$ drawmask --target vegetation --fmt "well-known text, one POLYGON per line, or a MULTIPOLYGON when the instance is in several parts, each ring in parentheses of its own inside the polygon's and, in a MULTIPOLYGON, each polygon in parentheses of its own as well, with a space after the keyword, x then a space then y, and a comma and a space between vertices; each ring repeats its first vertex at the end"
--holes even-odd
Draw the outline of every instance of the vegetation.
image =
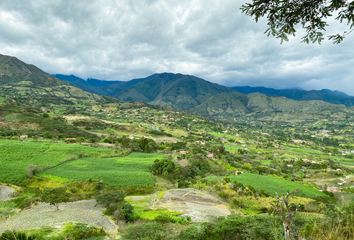
POLYGON ((335 43, 339 43, 351 32, 354 25, 353 3, 348 1, 326 1, 322 0, 309 2, 305 1, 294 2, 290 1, 269 1, 265 4, 264 1, 255 0, 251 3, 247 3, 241 7, 242 11, 248 15, 254 17, 256 23, 262 17, 266 16, 267 18, 269 28, 264 32, 281 39, 281 42, 288 41, 288 36, 291 35, 295 36, 296 31, 294 26, 301 24, 303 29, 306 31, 306 35, 302 38, 302 42, 306 43, 313 42, 321 43, 324 38, 323 33, 328 25, 325 19, 333 15, 334 12, 337 15, 335 19, 341 22, 346 22, 349 27, 349 32, 340 33, 328 36, 328 39, 335 43))
MULTIPOLYGON (((34 94, 29 90, 17 89, 17 84, 31 84, 15 80, 1 83, 5 90, 0 90, 0 181, 14 188, 16 192, 0 201, 0 229, 3 239, 10 236, 45 239, 75 239, 95 237, 101 238, 106 234, 102 229, 72 222, 59 229, 49 227, 22 231, 3 231, 1 227, 12 220, 14 215, 24 216, 22 210, 36 211, 37 205, 44 201, 53 204, 70 201, 93 199, 106 210, 102 212, 120 225, 118 236, 113 231, 109 237, 131 239, 284 239, 283 217, 297 209, 297 213, 291 220, 291 235, 296 239, 333 239, 337 236, 343 239, 352 239, 353 213, 354 171, 353 108, 318 101, 306 102, 252 93, 247 95, 189 76, 164 74, 152 76, 126 88, 118 83, 119 97, 127 101, 131 92, 136 90, 145 101, 164 106, 150 105, 143 102, 116 102, 104 97, 90 101, 84 96, 65 95, 70 87, 65 84, 61 94, 34 94), (238 214, 217 218, 204 223, 194 223, 194 216, 178 209, 160 208, 160 204, 167 203, 174 206, 186 200, 196 203, 218 197, 202 206, 214 207, 219 212, 230 211, 238 214), (181 91, 173 97, 159 93, 158 86, 147 93, 145 87, 155 81, 171 88, 171 92, 181 91), (281 204, 277 206, 272 195, 281 196, 295 190, 299 191, 286 198, 288 209, 280 212, 281 204), (169 107, 171 101, 176 103, 175 107, 189 109, 199 115, 169 107), (201 195, 191 193, 186 188, 197 188, 201 195), (172 189, 178 192, 178 196, 172 197, 167 193, 172 189)), ((51 92, 57 85, 44 82, 51 92)), ((52 211, 59 214, 65 211, 52 211)))
POLYGON ((150 186, 155 184, 151 177, 150 166, 157 158, 162 158, 163 154, 132 153, 129 156, 116 158, 84 158, 74 161, 70 161, 54 168, 49 169, 41 173, 40 176, 56 181, 62 182, 62 183, 74 181, 83 181, 96 180, 103 181, 104 184, 115 186, 150 186))

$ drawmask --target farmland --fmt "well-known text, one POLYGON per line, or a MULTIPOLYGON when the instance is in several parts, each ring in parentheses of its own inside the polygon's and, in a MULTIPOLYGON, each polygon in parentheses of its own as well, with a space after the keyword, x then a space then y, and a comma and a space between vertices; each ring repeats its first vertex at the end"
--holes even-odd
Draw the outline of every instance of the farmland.
MULTIPOLYGON (((308 186, 303 185, 295 182, 289 181, 279 178, 269 176, 265 176, 248 173, 245 173, 240 175, 230 177, 231 182, 235 180, 247 186, 251 185, 257 190, 264 190, 269 193, 273 194, 278 193, 279 195, 283 195, 296 189, 301 190, 305 197, 310 198, 317 196, 325 196, 325 194, 319 191, 308 186)), ((213 177, 209 177, 208 180, 213 180, 213 177)))
POLYGON ((54 181, 62 182, 62 183, 74 181, 79 181, 98 180, 102 181, 106 184, 114 186, 150 186, 155 184, 151 177, 151 173, 150 168, 153 162, 157 159, 162 159, 163 154, 133 153, 126 157, 114 158, 84 158, 69 162, 45 171, 39 175, 54 181))
POLYGON ((73 145, 62 143, 32 142, 20 141, 0 140, 0 173, 1 171, 0 182, 19 183, 27 177, 25 171, 26 167, 30 164, 45 167, 49 165, 53 167, 57 165, 71 157, 76 156, 83 153, 87 156, 100 156, 112 152, 111 149, 96 148, 78 145, 73 145))

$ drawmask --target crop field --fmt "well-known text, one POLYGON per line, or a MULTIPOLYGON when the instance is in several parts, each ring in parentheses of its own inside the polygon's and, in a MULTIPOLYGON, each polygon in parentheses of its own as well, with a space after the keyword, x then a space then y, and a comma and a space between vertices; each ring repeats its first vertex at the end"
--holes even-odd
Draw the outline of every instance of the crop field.
POLYGON ((218 137, 227 138, 235 140, 243 140, 241 139, 243 138, 239 137, 232 135, 221 133, 212 132, 208 132, 208 134, 218 137))
POLYGON ((354 166, 354 161, 339 161, 338 163, 345 165, 352 166, 354 166))
POLYGON ((225 149, 231 152, 237 152, 239 148, 240 149, 244 149, 243 148, 242 146, 237 146, 229 143, 225 143, 227 144, 224 144, 225 149))
MULTIPOLYGON (((247 173, 239 175, 230 177, 231 182, 235 180, 238 182, 240 182, 246 186, 251 185, 257 190, 264 190, 272 194, 278 193, 280 195, 285 195, 289 191, 293 191, 296 189, 300 189, 306 198, 311 198, 317 196, 326 196, 325 194, 317 190, 312 188, 295 182, 289 181, 282 179, 269 176, 265 176, 247 173)), ((209 177, 208 179, 213 180, 213 177, 209 177)))
POLYGON ((251 159, 251 161, 259 162, 264 165, 270 165, 272 161, 273 160, 265 160, 251 159))
POLYGON ((165 155, 161 154, 133 153, 126 157, 114 158, 84 158, 69 162, 45 171, 40 174, 41 177, 45 177, 53 181, 62 182, 80 181, 97 180, 103 181, 106 184, 116 186, 150 186, 155 184, 151 177, 151 173, 150 168, 153 162, 157 159, 160 159, 165 155))
POLYGON ((96 148, 74 144, 56 143, 47 143, 12 141, 14 140, 0 140, 0 182, 13 183, 19 183, 25 179, 26 177, 25 169, 29 164, 43 166, 52 165, 50 166, 55 166, 64 161, 69 157, 79 154, 82 152, 86 154, 86 156, 99 156, 105 154, 112 153, 111 149, 96 148))
POLYGON ((318 150, 307 148, 294 148, 286 147, 285 149, 286 151, 290 151, 302 154, 315 154, 322 155, 325 153, 323 152, 318 150))

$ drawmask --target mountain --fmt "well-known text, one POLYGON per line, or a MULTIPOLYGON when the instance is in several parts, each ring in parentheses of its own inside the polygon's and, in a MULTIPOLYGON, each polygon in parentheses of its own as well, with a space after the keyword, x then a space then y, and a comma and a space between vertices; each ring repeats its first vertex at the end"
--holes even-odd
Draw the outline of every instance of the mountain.
POLYGON ((194 108, 190 109, 190 111, 199 115, 210 117, 221 120, 226 119, 232 119, 238 117, 253 117, 258 119, 268 117, 282 119, 284 120, 289 119, 293 120, 295 119, 302 120, 318 118, 322 115, 325 115, 327 119, 331 119, 331 115, 334 119, 337 117, 338 113, 345 114, 352 111, 352 110, 343 105, 338 105, 316 100, 308 101, 301 101, 290 99, 283 97, 276 97, 258 93, 252 93, 247 95, 237 92, 230 93, 225 93, 214 96, 198 106, 194 108))
POLYGON ((332 95, 343 98, 353 98, 353 96, 350 96, 343 92, 335 90, 334 91, 327 89, 323 89, 319 91, 332 95))
POLYGON ((151 104, 163 106, 171 106, 177 109, 183 109, 187 110, 197 106, 213 96, 222 93, 231 92, 235 91, 233 89, 203 80, 194 76, 168 73, 164 73, 160 74, 155 74, 149 77, 150 78, 127 88, 115 95, 117 99, 124 102, 133 101, 143 101, 151 104))
POLYGON ((231 88, 245 94, 256 93, 256 92, 274 96, 281 96, 292 99, 299 100, 320 100, 331 103, 338 104, 343 104, 347 106, 354 106, 354 97, 349 96, 343 92, 337 91, 333 91, 326 89, 319 91, 315 90, 307 91, 306 90, 290 89, 279 90, 271 88, 260 87, 238 86, 237 86, 231 88))
POLYGON ((3 55, 0 54, 0 95, 8 96, 27 99, 29 101, 34 101, 41 103, 51 103, 72 104, 78 101, 112 101, 115 99, 105 96, 101 96, 83 91, 82 89, 69 85, 55 77, 46 73, 34 65, 27 64, 14 57, 3 55))
POLYGON ((54 76, 62 80, 66 83, 73 86, 77 87, 89 92, 101 95, 113 96, 117 94, 121 91, 131 86, 144 81, 150 79, 151 76, 146 78, 135 79, 128 81, 110 81, 94 79, 90 78, 86 80, 80 78, 73 75, 56 74, 52 76, 54 76))
POLYGON ((122 81, 113 81, 101 80, 90 78, 89 78, 86 80, 80 78, 73 75, 54 74, 53 75, 53 76, 63 81, 65 80, 66 81, 71 82, 77 85, 87 86, 96 87, 102 87, 108 85, 118 83, 122 81))

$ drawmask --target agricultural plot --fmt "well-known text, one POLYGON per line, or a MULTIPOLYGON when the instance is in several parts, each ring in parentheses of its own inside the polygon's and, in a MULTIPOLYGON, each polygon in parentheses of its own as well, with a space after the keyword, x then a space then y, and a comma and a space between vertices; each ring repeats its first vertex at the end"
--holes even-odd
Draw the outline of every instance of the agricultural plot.
MULTIPOLYGON (((230 177, 231 182, 235 180, 238 182, 240 182, 246 186, 252 185, 256 190, 264 190, 272 194, 278 193, 280 195, 285 195, 289 191, 293 191, 296 189, 300 189, 306 198, 310 198, 318 196, 326 196, 325 194, 317 190, 312 188, 295 182, 289 181, 282 179, 269 176, 265 176, 247 173, 243 173, 245 174, 230 177)), ((213 180, 213 177, 209 177, 208 180, 213 180)))
POLYGON ((80 181, 97 180, 103 181, 106 184, 114 186, 150 186, 155 184, 151 177, 151 172, 150 168, 153 162, 157 159, 161 159, 164 155, 162 154, 133 153, 126 157, 114 158, 84 158, 63 164, 54 168, 47 170, 40 174, 41 177, 45 177, 53 181, 62 182, 80 181))
POLYGON ((87 156, 99 156, 105 154, 112 153, 111 149, 96 148, 74 144, 56 143, 52 143, 24 142, 8 140, 0 140, 0 182, 15 183, 19 183, 25 179, 26 177, 25 169, 29 164, 41 166, 49 166, 47 165, 55 166, 64 161, 69 157, 83 153, 87 156))
POLYGON ((311 154, 322 155, 325 153, 323 152, 322 151, 308 148, 296 148, 286 147, 285 150, 289 152, 294 152, 302 154, 311 154))

